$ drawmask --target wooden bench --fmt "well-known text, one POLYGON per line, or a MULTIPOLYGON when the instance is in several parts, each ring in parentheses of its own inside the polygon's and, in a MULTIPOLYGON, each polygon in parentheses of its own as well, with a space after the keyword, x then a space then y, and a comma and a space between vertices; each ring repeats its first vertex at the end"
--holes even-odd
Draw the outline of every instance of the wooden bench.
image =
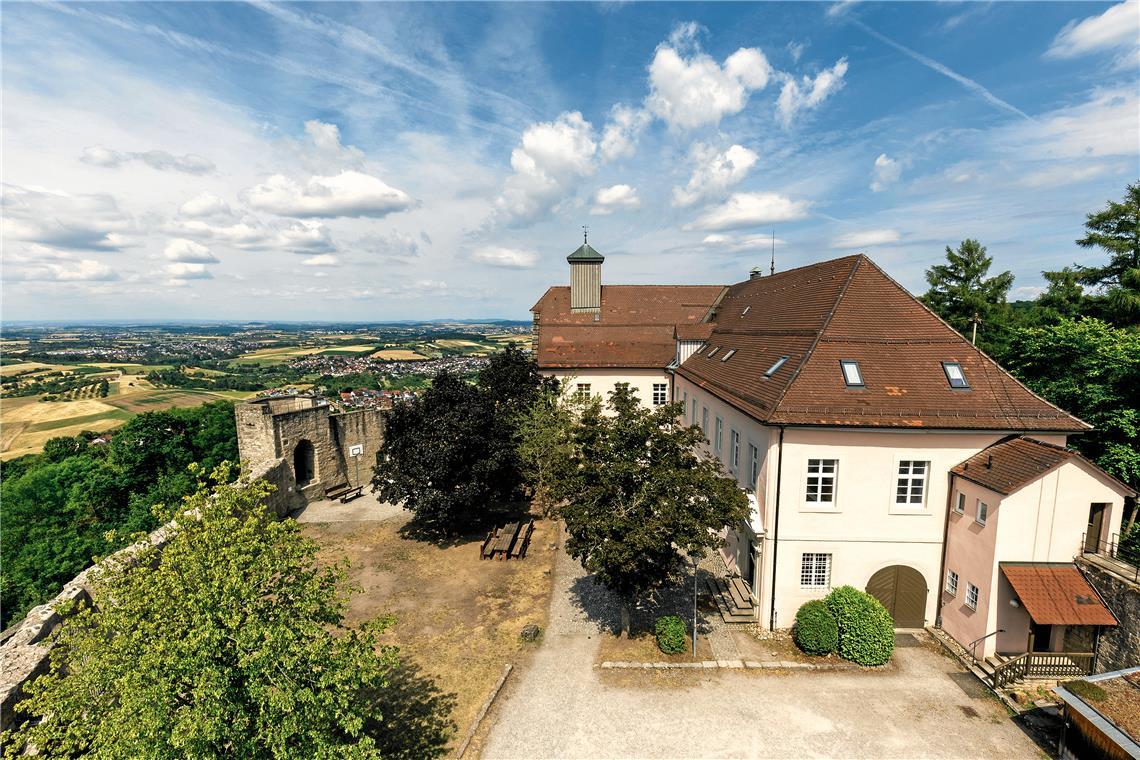
POLYGON ((488 533, 481 545, 480 552, 481 559, 494 559, 503 560, 524 558, 533 532, 533 520, 526 523, 519 522, 509 523, 488 533))
POLYGON ((342 504, 362 496, 363 486, 351 486, 346 483, 326 490, 326 498, 331 500, 335 499, 339 499, 342 504))

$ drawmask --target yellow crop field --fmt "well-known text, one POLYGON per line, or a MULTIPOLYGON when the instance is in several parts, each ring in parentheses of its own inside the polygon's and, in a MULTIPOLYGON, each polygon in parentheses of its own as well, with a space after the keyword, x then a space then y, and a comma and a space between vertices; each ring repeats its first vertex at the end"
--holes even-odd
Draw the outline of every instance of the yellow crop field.
POLYGON ((482 345, 473 341, 461 339, 439 339, 441 340, 434 341, 435 345, 445 348, 483 348, 482 345))
POLYGON ((44 371, 67 370, 73 369, 73 367, 68 365, 48 364, 37 362, 25 362, 23 363, 6 365, 0 366, 0 376, 6 377, 32 370, 44 371))
POLYGON ((401 361, 420 360, 428 358, 413 350, 407 349, 385 349, 371 354, 371 358, 390 361, 401 361))
POLYGON ((26 422, 34 424, 71 418, 88 416, 110 411, 115 408, 101 400, 93 399, 84 399, 75 401, 49 402, 36 402, 29 404, 25 404, 11 410, 6 403, 2 410, 3 422, 26 422))

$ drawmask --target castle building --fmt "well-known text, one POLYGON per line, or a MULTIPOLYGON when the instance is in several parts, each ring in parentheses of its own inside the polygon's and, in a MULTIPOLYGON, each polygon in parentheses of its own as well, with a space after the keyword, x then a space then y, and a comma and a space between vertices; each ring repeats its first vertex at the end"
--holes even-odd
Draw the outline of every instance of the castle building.
POLYGON ((946 631, 966 645, 983 636, 977 655, 1045 647, 1068 650, 1078 632, 1082 641, 1113 618, 1093 591, 1075 584, 1073 559, 1092 535, 1105 540, 1119 532, 1128 487, 1064 448, 1069 438, 1091 427, 1033 393, 945 323, 864 255, 847 256, 725 286, 606 286, 600 279, 601 256, 585 245, 570 256, 571 288, 550 288, 534 308, 539 368, 598 393, 628 381, 647 403, 657 403, 662 385, 668 401, 683 404, 685 421, 704 430, 708 451, 749 496, 753 512, 747 524, 726 527, 725 563, 747 586, 749 613, 764 628, 789 628, 800 605, 846 583, 867 591, 882 601, 901 629, 946 622, 946 631), (1019 482, 998 487, 982 474, 992 467, 1015 470, 1019 482), (1018 597, 1019 590, 1052 602, 1050 608, 1018 597), (1088 597, 1078 610, 1073 595, 1088 597))

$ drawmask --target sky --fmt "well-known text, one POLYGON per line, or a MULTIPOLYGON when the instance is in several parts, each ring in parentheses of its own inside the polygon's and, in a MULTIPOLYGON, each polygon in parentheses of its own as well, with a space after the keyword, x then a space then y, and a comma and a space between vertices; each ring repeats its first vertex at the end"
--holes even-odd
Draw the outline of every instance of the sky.
POLYGON ((548 286, 568 283, 567 257, 584 236, 606 257, 602 283, 730 284, 769 264, 773 236, 779 270, 863 251, 912 292, 924 292, 924 271, 964 238, 978 238, 995 258, 994 271, 1014 271, 1012 299, 1033 298, 1043 287, 1041 272, 1097 256, 1074 246, 1087 212, 1102 208, 1140 177, 1140 4, 1132 3, 581 3, 537 4, 4 3, 1 35, 3 204, 2 305, 3 320, 275 320, 523 319, 548 286))

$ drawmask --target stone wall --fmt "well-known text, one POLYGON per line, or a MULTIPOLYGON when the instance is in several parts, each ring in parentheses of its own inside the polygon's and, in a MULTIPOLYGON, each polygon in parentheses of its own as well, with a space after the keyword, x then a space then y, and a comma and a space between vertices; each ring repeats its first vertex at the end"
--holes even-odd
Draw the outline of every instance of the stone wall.
MULTIPOLYGON (((52 635, 63 620, 60 610, 73 602, 83 606, 92 603, 92 578, 109 563, 130 563, 140 550, 148 545, 162 548, 167 544, 177 527, 176 522, 170 522, 149 534, 146 540, 124 548, 82 572, 64 586, 60 594, 46 603, 33 608, 22 622, 8 629, 0 646, 0 730, 6 730, 13 720, 15 704, 21 699, 24 685, 45 672, 49 666, 49 656, 53 642, 52 635)), ((298 491, 289 466, 283 458, 260 464, 242 476, 247 480, 265 479, 277 489, 266 498, 264 504, 282 518, 306 504, 298 491)))
POLYGON ((1091 560, 1081 557, 1076 560, 1079 568, 1118 620, 1118 627, 1104 629, 1101 635, 1095 666, 1095 672, 1108 672, 1140 665, 1140 585, 1105 569, 1091 560))

